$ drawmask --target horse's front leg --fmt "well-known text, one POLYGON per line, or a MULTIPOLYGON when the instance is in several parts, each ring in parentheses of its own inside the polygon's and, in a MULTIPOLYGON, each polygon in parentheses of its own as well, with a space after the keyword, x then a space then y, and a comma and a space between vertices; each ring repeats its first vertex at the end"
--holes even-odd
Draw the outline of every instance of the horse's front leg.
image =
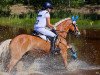
POLYGON ((67 46, 66 46, 62 44, 60 44, 60 47, 61 51, 60 52, 62 56, 65 67, 66 68, 67 68, 67 64, 68 66, 67 61, 67 46))

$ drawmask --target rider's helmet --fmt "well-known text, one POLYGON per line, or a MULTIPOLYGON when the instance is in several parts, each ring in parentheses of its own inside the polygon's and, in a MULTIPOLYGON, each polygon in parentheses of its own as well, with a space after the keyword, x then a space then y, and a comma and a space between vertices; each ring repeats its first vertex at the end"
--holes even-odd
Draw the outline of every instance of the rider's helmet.
POLYGON ((53 9, 53 7, 51 3, 49 2, 45 2, 43 5, 43 9, 49 9, 47 8, 52 9, 53 9))

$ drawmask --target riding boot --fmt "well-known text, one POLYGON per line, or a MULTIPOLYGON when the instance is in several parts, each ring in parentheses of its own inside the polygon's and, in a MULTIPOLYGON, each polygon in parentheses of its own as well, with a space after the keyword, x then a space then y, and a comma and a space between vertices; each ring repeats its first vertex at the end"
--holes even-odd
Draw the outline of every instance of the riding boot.
POLYGON ((55 45, 57 38, 58 37, 52 37, 51 42, 51 49, 50 49, 52 54, 54 54, 60 52, 60 49, 58 47, 57 49, 55 45))

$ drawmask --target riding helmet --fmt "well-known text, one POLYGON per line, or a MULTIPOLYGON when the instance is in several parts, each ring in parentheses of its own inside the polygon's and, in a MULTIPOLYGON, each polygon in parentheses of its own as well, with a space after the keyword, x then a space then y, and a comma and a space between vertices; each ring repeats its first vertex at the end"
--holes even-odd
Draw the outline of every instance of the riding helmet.
POLYGON ((43 5, 43 9, 49 9, 47 8, 52 9, 53 9, 53 7, 51 3, 49 2, 45 2, 43 5))

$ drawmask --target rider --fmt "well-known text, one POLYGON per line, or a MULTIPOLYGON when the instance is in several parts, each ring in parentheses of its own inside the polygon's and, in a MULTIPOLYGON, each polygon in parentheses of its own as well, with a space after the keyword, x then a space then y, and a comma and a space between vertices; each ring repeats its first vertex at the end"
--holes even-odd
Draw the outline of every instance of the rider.
POLYGON ((51 50, 50 48, 51 52, 51 53, 55 53, 56 52, 55 43, 57 39, 57 34, 56 34, 45 27, 47 27, 51 29, 51 30, 55 28, 53 26, 50 22, 50 13, 53 8, 52 4, 49 2, 45 2, 43 5, 42 10, 39 11, 36 22, 34 26, 34 30, 38 32, 43 34, 43 35, 51 37, 51 41, 50 39, 51 43, 51 50))

